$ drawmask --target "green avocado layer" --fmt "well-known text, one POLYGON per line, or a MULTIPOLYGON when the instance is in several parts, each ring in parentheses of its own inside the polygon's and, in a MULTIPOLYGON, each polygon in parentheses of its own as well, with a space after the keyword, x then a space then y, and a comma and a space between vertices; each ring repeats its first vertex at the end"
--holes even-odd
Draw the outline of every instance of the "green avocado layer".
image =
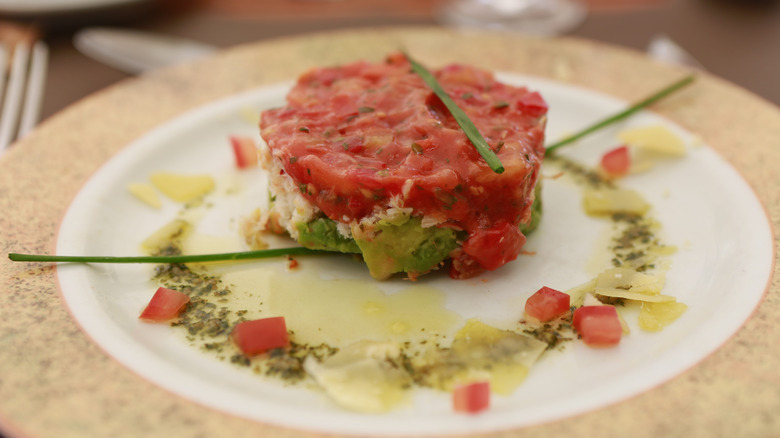
MULTIPOLYGON (((373 225, 373 230, 365 230, 359 237, 347 238, 339 233, 336 221, 324 217, 315 219, 307 223, 296 223, 299 243, 308 248, 361 254, 373 278, 384 279, 395 273, 404 272, 413 277, 430 271, 447 259, 451 251, 459 246, 458 232, 450 228, 442 227, 422 227, 420 217, 403 217, 392 222, 382 220, 373 225)), ((520 230, 526 235, 536 229, 541 219, 542 211, 540 186, 538 183, 535 190, 536 197, 533 203, 531 221, 527 224, 520 224, 520 230)))
POLYGON ((450 252, 459 246, 457 232, 451 228, 439 227, 422 228, 420 217, 412 217, 401 223, 395 224, 382 221, 375 225, 373 236, 369 239, 355 238, 371 274, 374 278, 381 279, 387 278, 397 272, 404 272, 413 276, 425 273, 436 267, 449 256, 450 252))
POLYGON ((298 231, 298 242, 303 246, 308 248, 341 252, 346 253, 361 253, 361 251, 353 238, 347 238, 340 234, 337 228, 337 222, 328 218, 322 217, 313 220, 307 223, 300 222, 295 225, 298 231))
POLYGON ((519 229, 526 237, 537 228, 541 220, 542 215, 541 180, 539 180, 534 189, 535 198, 531 208, 531 220, 526 224, 519 224, 519 229))
POLYGON ((414 275, 428 272, 447 258, 450 252, 458 246, 457 232, 450 228, 422 227, 420 218, 407 218, 392 222, 378 221, 370 232, 363 234, 367 238, 346 238, 338 232, 336 222, 327 218, 319 218, 307 223, 297 223, 299 243, 308 248, 361 254, 372 276, 379 279, 384 279, 397 272, 403 272, 414 275))

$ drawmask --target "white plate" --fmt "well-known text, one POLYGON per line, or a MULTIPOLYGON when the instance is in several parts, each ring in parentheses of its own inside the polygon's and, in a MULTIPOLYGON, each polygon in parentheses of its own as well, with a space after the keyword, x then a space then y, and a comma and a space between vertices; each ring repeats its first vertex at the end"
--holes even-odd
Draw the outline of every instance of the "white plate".
MULTIPOLYGON (((727 162, 679 127, 647 111, 569 147, 568 154, 593 165, 603 151, 616 145, 615 133, 629 125, 666 124, 689 144, 689 156, 627 179, 626 185, 641 192, 653 204, 653 214, 662 221, 664 240, 681 248, 673 257, 665 291, 690 306, 685 315, 661 333, 645 333, 636 328, 614 349, 592 349, 576 344, 561 354, 547 354, 522 386, 511 397, 494 397, 492 409, 475 417, 453 414, 447 394, 420 391, 413 406, 383 415, 364 415, 343 411, 317 392, 264 380, 189 347, 170 327, 139 322, 137 316, 150 296, 150 267, 137 265, 99 266, 62 265, 58 270, 61 288, 70 311, 88 334, 111 356, 145 378, 175 393, 218 410, 263 422, 338 434, 422 434, 473 433, 520 427, 559 419, 615 403, 653 388, 691 367, 722 345, 749 317, 763 296, 772 267, 772 237, 765 213, 748 185, 727 162)), ((145 180, 151 172, 162 170, 227 176, 236 174, 226 138, 233 133, 258 137, 256 127, 242 115, 247 108, 260 109, 282 105, 289 83, 256 90, 191 111, 149 133, 123 150, 96 173, 74 200, 62 224, 57 247, 58 254, 137 255, 140 241, 172 218, 178 207, 168 203, 161 212, 143 207, 127 193, 126 184, 145 180)), ((546 181, 544 194, 545 212, 541 227, 529 238, 526 249, 537 252, 481 277, 488 281, 458 281, 438 277, 426 283, 447 292, 446 307, 467 317, 477 316, 490 321, 520 319, 523 299, 543 284, 565 290, 594 276, 587 265, 608 223, 586 217, 580 206, 578 189, 553 179, 546 181)), ((541 91, 550 105, 548 138, 555 139, 625 107, 625 103, 591 91, 536 78, 502 74, 500 79, 541 91)), ((241 173, 240 182, 249 188, 225 204, 210 226, 228 236, 237 233, 230 220, 251 211, 265 193, 261 171, 241 173)), ((345 269, 333 275, 365 277, 365 272, 345 269)), ((390 294, 399 285, 392 281, 380 284, 390 294)))

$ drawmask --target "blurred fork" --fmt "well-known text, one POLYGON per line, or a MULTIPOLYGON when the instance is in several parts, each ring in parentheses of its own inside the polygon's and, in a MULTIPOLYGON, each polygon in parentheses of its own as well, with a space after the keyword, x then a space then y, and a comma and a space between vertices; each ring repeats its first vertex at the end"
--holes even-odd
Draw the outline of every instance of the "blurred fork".
POLYGON ((0 45, 0 97, 2 101, 0 116, 0 155, 4 152, 10 144, 26 135, 36 124, 40 115, 48 61, 48 47, 42 40, 32 43, 21 41, 12 46, 5 44, 0 45))

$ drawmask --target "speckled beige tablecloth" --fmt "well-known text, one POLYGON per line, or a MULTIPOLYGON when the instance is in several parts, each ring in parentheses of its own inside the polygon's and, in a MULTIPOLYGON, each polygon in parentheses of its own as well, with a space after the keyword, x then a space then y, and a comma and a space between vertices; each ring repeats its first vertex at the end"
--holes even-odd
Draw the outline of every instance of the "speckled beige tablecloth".
MULTIPOLYGON (((312 434, 261 424, 219 413, 173 395, 134 375, 95 346, 72 320, 58 293, 55 268, 41 264, 14 264, 4 258, 7 252, 53 253, 58 225, 70 202, 86 179, 117 151, 151 129, 193 107, 263 84, 290 79, 311 66, 346 62, 361 58, 378 60, 391 51, 404 48, 433 67, 457 61, 566 81, 632 101, 682 76, 681 70, 651 62, 640 54, 587 41, 567 39, 528 39, 507 35, 460 33, 433 28, 391 28, 340 32, 269 41, 236 48, 196 64, 180 66, 121 83, 89 97, 49 120, 0 159, 0 327, 0 426, 10 436, 51 437, 308 436, 312 434)), ((518 430, 496 432, 495 436, 541 437, 558 436, 643 437, 780 437, 780 348, 776 348, 780 327, 780 273, 777 263, 764 300, 744 327, 721 349, 675 379, 641 395, 606 408, 561 421, 518 430)), ((658 105, 655 110, 701 136, 745 176, 765 206, 775 230, 780 224, 780 109, 735 86, 703 73, 695 84, 658 105)))

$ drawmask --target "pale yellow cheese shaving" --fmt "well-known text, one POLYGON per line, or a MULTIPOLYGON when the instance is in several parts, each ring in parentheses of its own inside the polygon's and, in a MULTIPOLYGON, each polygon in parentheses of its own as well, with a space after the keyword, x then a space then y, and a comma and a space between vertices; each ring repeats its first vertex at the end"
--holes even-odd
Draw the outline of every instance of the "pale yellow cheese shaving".
POLYGON ((499 329, 483 323, 475 319, 471 319, 457 333, 450 350, 441 351, 434 361, 429 378, 434 376, 433 386, 449 391, 457 385, 471 381, 488 379, 493 392, 503 395, 509 395, 525 380, 531 367, 546 349, 548 344, 527 335, 499 329))
POLYGON ((132 183, 127 186, 129 192, 141 201, 154 208, 160 208, 162 205, 161 201, 154 188, 154 187, 149 184, 143 183, 132 183))
POLYGON ((674 297, 660 294, 665 284, 665 277, 660 274, 652 275, 640 273, 628 268, 613 268, 602 273, 597 277, 595 291, 597 295, 605 296, 615 298, 621 298, 644 302, 672 302, 676 300, 674 297))
POLYGON ((659 331, 679 318, 687 309, 687 305, 679 302, 653 303, 645 302, 642 305, 638 319, 639 326, 642 330, 649 331, 659 331))
POLYGON ((665 277, 661 274, 655 275, 645 274, 632 269, 619 267, 609 269, 599 274, 596 281, 595 292, 600 295, 604 295, 603 292, 614 289, 627 290, 641 294, 658 295, 663 288, 665 283, 665 277))
POLYGON ((637 272, 629 268, 613 268, 605 271, 596 278, 595 294, 608 297, 628 299, 643 302, 672 302, 676 301, 675 297, 660 294, 665 284, 665 277, 661 274, 651 275, 637 272))
POLYGON ((192 227, 187 221, 180 219, 176 219, 163 226, 148 237, 142 242, 141 246, 144 251, 150 254, 152 254, 167 246, 173 241, 178 241, 182 239, 191 231, 192 227))
POLYGON ((644 150, 666 155, 675 156, 681 156, 685 155, 686 151, 685 145, 682 139, 665 126, 661 125, 651 125, 624 130, 618 134, 618 138, 623 142, 631 146, 644 149, 644 150))
POLYGON ((164 172, 158 172, 150 176, 150 180, 155 187, 161 192, 173 200, 180 202, 188 202, 198 198, 208 193, 214 189, 215 184, 213 178, 208 175, 195 175, 179 174, 164 172))
POLYGON ((334 355, 320 362, 312 358, 307 359, 305 363, 306 370, 334 401, 343 407, 355 411, 369 413, 381 413, 386 412, 404 402, 408 396, 404 388, 410 384, 409 376, 400 369, 392 366, 388 359, 399 356, 399 348, 396 344, 370 341, 360 341, 341 349, 334 355))
POLYGON ((592 189, 585 191, 583 201, 586 214, 598 216, 619 213, 644 214, 649 210, 650 206, 639 193, 628 189, 592 189))
POLYGON ((563 292, 570 296, 570 305, 575 307, 579 307, 583 305, 586 297, 590 293, 594 292, 596 283, 596 279, 593 279, 581 284, 563 292))

